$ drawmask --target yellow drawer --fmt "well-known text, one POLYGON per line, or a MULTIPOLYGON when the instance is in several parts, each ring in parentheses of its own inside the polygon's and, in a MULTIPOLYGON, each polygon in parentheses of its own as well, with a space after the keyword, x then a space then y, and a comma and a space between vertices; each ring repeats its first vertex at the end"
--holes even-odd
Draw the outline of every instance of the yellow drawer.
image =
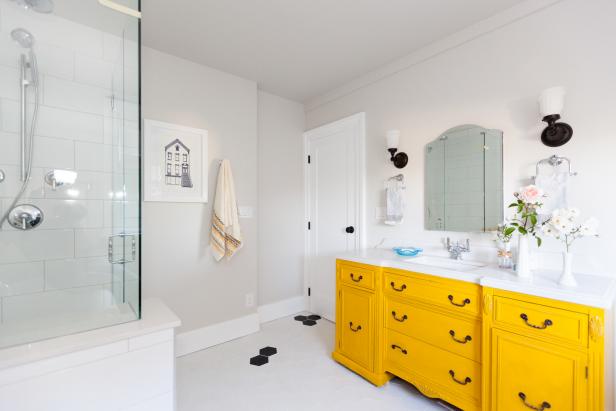
POLYGON ((525 335, 532 335, 555 338, 584 346, 588 345, 588 315, 544 305, 521 301, 499 296, 494 296, 494 325, 502 324, 514 327, 525 335))
POLYGON ((385 323, 387 328, 434 345, 477 362, 481 362, 481 322, 477 320, 467 320, 456 318, 426 309, 416 307, 386 296, 385 311, 385 323))
POLYGON ((338 308, 339 310, 339 320, 337 324, 338 347, 337 348, 339 352, 362 367, 369 371, 373 371, 374 355, 374 302, 375 298, 374 294, 351 287, 342 286, 339 290, 338 308))
POLYGON ((375 286, 375 271, 371 269, 363 267, 347 264, 340 264, 340 279, 342 283, 360 287, 372 290, 374 290, 375 286))
POLYGON ((438 392, 438 386, 442 387, 452 394, 463 395, 476 401, 480 401, 481 391, 481 364, 440 349, 433 346, 391 330, 386 330, 385 362, 386 370, 390 372, 390 368, 399 368, 421 376, 432 381, 436 384, 432 389, 438 392))
POLYGON ((478 316, 480 312, 481 290, 479 286, 473 284, 450 280, 440 279, 436 277, 424 275, 422 276, 413 275, 407 276, 386 271, 384 274, 384 282, 385 292, 391 295, 402 297, 408 297, 425 301, 449 309, 453 312, 461 313, 465 313, 478 316))

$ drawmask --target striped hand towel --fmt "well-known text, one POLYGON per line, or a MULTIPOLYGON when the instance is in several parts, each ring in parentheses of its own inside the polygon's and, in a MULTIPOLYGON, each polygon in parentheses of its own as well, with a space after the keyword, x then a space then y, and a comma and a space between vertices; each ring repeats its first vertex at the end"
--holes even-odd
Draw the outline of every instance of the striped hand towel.
POLYGON ((211 233, 210 244, 214 258, 219 262, 225 255, 229 260, 242 246, 242 241, 235 192, 234 183, 229 160, 224 159, 221 163, 218 176, 214 204, 211 233))

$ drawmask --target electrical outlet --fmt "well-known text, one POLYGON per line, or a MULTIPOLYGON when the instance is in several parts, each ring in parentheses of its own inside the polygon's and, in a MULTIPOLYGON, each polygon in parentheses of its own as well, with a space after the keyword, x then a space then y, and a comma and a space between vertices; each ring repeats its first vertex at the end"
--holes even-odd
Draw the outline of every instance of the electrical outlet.
POLYGON ((253 293, 249 293, 245 295, 245 306, 248 308, 253 307, 255 303, 254 299, 254 295, 253 293))

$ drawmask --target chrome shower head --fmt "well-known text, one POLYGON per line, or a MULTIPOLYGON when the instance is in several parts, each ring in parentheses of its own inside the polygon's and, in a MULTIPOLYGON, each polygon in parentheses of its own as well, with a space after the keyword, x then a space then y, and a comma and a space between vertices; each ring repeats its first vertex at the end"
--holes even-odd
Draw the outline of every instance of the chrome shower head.
POLYGON ((24 48, 31 49, 34 44, 34 36, 28 31, 22 28, 18 28, 11 31, 11 35, 12 39, 16 41, 20 46, 24 48))
POLYGON ((54 5, 52 0, 14 0, 20 5, 27 9, 30 9, 36 12, 43 13, 50 13, 54 10, 54 5))

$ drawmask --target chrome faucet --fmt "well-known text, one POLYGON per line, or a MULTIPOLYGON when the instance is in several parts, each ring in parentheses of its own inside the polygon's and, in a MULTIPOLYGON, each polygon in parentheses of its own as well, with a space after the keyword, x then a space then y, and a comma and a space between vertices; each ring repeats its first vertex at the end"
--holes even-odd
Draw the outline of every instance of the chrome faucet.
POLYGON ((470 241, 467 237, 465 245, 462 245, 458 240, 454 245, 451 241, 449 237, 447 237, 447 249, 450 254, 450 258, 457 260, 462 260, 462 253, 466 253, 470 252, 470 241))

